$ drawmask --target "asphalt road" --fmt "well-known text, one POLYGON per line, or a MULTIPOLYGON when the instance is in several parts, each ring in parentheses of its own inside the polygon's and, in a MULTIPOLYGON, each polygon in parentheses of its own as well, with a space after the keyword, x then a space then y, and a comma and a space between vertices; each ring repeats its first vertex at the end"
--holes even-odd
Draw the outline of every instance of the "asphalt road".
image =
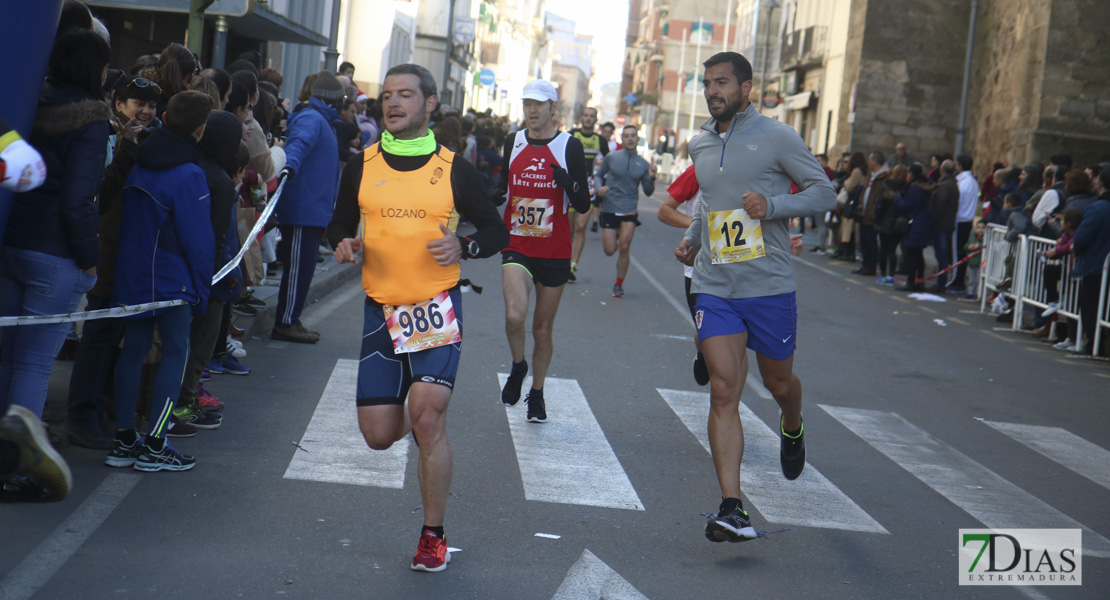
POLYGON ((610 598, 1105 598, 1110 578, 1109 431, 1106 407, 1110 365, 1066 357, 1026 336, 994 330, 997 323, 963 303, 921 303, 847 272, 851 267, 806 252, 797 262, 799 325, 796 368, 803 385, 809 462, 801 480, 786 483, 777 465, 777 406, 762 391, 754 368, 744 396, 748 452, 745 464, 745 504, 764 537, 745 544, 712 544, 703 537, 704 514, 715 511, 720 498, 708 452, 702 445, 708 392, 691 377, 692 325, 684 314, 681 267, 671 256, 680 234, 653 217, 659 201, 645 199, 623 299, 610 297, 616 260, 601 253, 600 234, 590 233, 577 284, 567 285, 556 324, 556 353, 549 373, 547 425, 524 424, 524 403, 506 410, 499 401, 499 373, 508 373, 498 259, 466 262, 463 272, 486 291, 463 295, 464 352, 448 421, 456 462, 446 529, 454 560, 443 574, 414 573, 408 569, 422 521, 414 448, 406 440, 386 453, 373 453, 356 439, 352 377, 362 326, 362 292, 354 280, 309 308, 305 319, 323 333, 316 347, 250 339, 247 377, 217 376, 208 387, 228 403, 223 427, 175 443, 199 461, 193 472, 142 474, 103 467, 103 453, 71 447, 64 452, 74 471, 76 491, 59 504, 0 504, 0 598, 610 598), (1082 587, 959 587, 958 529, 987 527, 1083 527, 1082 587))

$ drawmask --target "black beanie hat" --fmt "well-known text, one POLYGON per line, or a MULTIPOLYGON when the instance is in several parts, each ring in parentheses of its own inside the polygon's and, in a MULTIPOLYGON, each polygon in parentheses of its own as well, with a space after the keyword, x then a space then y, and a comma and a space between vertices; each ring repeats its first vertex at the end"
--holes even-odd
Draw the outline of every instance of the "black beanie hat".
POLYGON ((316 97, 330 104, 342 100, 345 96, 344 86, 339 82, 333 74, 327 71, 321 71, 318 76, 312 88, 312 96, 316 97))

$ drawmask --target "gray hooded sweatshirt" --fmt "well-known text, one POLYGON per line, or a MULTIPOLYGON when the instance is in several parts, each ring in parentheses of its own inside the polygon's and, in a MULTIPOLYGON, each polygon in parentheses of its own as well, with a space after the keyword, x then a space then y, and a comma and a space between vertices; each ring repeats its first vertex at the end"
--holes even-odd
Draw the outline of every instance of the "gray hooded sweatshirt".
MULTIPOLYGON (((736 114, 724 134, 717 134, 717 120, 710 119, 688 145, 702 195, 701 204, 684 238, 697 249, 691 292, 733 299, 772 296, 796 291, 788 228, 789 218, 808 216, 833 209, 836 204, 836 194, 827 176, 798 134, 789 125, 761 115, 750 102, 747 109, 736 114), (742 196, 748 189, 767 197, 767 215, 761 222, 764 255, 744 261, 713 264, 710 248, 710 214, 742 209, 742 196), (796 182, 800 190, 794 194, 790 193, 791 182, 796 182)), ((731 235, 713 232, 718 240, 740 243, 738 224, 726 221, 731 235)), ((754 239, 748 239, 751 249, 757 246, 754 239)))

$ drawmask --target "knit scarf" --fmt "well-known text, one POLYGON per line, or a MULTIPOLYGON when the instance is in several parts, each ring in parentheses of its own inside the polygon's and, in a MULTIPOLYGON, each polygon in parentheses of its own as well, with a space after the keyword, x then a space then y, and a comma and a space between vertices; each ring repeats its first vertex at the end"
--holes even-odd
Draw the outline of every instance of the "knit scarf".
POLYGON ((430 128, 426 135, 419 138, 408 140, 403 140, 395 138, 388 130, 383 131, 381 138, 381 146, 384 151, 397 156, 419 156, 432 154, 436 148, 436 140, 430 128))

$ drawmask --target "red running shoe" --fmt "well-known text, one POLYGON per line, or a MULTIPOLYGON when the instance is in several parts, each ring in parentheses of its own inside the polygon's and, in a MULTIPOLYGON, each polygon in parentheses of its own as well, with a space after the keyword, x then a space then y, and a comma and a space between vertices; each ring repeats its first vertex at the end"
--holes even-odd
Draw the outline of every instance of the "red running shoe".
POLYGON ((226 405, 219 398, 206 390, 202 384, 198 384, 196 390, 196 397, 201 407, 205 410, 215 412, 222 411, 226 405))
POLYGON ((450 555, 445 540, 430 531, 425 531, 419 540, 417 552, 412 562, 411 569, 416 571, 437 572, 444 570, 450 560, 450 555))

